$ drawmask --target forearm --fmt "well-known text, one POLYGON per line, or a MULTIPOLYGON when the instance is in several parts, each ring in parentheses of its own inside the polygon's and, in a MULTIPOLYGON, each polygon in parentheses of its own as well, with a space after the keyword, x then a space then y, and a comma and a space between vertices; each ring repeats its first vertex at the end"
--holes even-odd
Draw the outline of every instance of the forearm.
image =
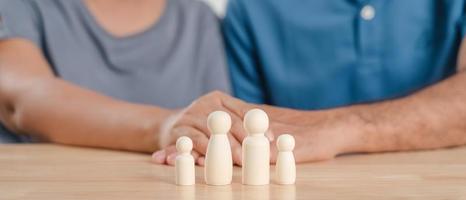
MULTIPOLYGON (((429 149, 462 145, 466 144, 466 72, 461 72, 443 81, 404 98, 368 104, 364 104, 327 110, 313 111, 304 111, 261 105, 257 105, 266 111, 269 115, 273 125, 273 121, 284 124, 302 127, 306 130, 308 135, 312 131, 324 134, 331 134, 339 154, 355 152, 374 152, 408 150, 429 149)), ((278 128, 274 131, 279 134, 290 130, 278 128)), ((315 138, 303 137, 304 140, 308 139, 310 144, 315 138)))
POLYGON ((29 41, 21 39, 0 40, 0 121, 8 128, 14 132, 33 135, 48 140, 59 143, 75 145, 121 149, 137 151, 151 151, 158 148, 157 136, 160 125, 170 111, 152 106, 133 104, 111 98, 72 84, 54 76, 48 63, 42 54, 41 50, 29 41))
POLYGON ((84 146, 100 147, 118 149, 137 151, 151 151, 157 148, 158 141, 156 135, 162 122, 168 114, 169 111, 151 106, 133 104, 112 99, 88 90, 83 89, 59 79, 54 78, 40 81, 29 92, 25 92, 18 96, 14 101, 14 112, 12 116, 17 130, 21 132, 42 137, 48 140, 59 143, 84 146))
POLYGON ((359 139, 358 142, 351 151, 371 152, 424 149, 428 149, 461 145, 466 144, 466 73, 461 72, 439 83, 407 97, 373 104, 355 106, 343 109, 343 111, 356 116, 360 121, 357 134, 359 139))

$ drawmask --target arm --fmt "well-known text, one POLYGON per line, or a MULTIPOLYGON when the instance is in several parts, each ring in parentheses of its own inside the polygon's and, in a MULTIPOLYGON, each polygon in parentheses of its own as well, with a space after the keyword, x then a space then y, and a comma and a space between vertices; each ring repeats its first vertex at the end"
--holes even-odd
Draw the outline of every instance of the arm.
POLYGON ((29 41, 20 39, 11 39, 0 42, 0 120, 9 129, 22 134, 31 134, 50 141, 65 144, 99 147, 139 151, 151 151, 158 148, 157 134, 161 123, 171 111, 151 106, 133 104, 113 99, 73 85, 54 76, 48 64, 37 47, 29 41))
MULTIPOLYGON (((229 99, 223 103, 230 111, 242 117, 246 111, 254 107, 259 107, 265 110, 269 115, 271 120, 270 127, 275 136, 285 133, 292 133, 296 138, 296 145, 295 154, 298 162, 312 161, 329 159, 341 154, 359 152, 374 152, 430 149, 466 145, 466 40, 464 40, 458 58, 458 73, 445 80, 424 89, 407 97, 375 103, 357 105, 327 110, 315 111, 301 111, 264 105, 258 105, 248 104, 236 99, 229 99)), ((271 145, 273 151, 276 151, 275 145, 271 145)))
MULTIPOLYGON (((458 73, 451 77, 439 83, 404 98, 365 105, 358 105, 325 111, 314 112, 310 111, 303 115, 308 116, 304 122, 314 121, 317 116, 327 116, 325 122, 336 127, 328 126, 328 130, 342 131, 334 137, 341 137, 344 133, 347 140, 340 142, 336 149, 335 154, 354 152, 373 152, 430 149, 462 145, 466 144, 466 74, 465 70, 466 50, 465 52, 466 43, 463 39, 462 47, 458 56, 458 73)), ((289 123, 297 122, 287 119, 281 119, 289 123)))
MULTIPOLYGON (((360 120, 361 131, 354 147, 347 150, 359 152, 370 152, 427 149, 430 149, 462 145, 466 144, 466 73, 463 69, 455 75, 439 83, 410 96, 396 100, 366 105, 360 105, 341 110, 355 116, 360 120)), ((463 51, 459 56, 460 60, 466 59, 466 56, 463 51)), ((460 70, 465 66, 459 66, 460 70)))

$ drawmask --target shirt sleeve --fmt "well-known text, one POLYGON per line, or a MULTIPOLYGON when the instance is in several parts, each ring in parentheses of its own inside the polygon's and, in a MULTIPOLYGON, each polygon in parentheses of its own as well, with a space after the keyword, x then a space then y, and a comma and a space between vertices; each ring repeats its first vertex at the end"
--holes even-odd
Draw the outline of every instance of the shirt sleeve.
POLYGON ((32 1, 27 2, 23 0, 10 0, 0 3, 0 40, 3 40, 13 38, 20 38, 28 40, 40 46, 39 24, 39 20, 38 13, 34 10, 32 5, 32 1))
POLYGON ((253 45, 253 41, 250 27, 248 27, 247 18, 244 7, 242 5, 242 1, 238 0, 230 0, 227 9, 225 18, 223 24, 223 30, 227 59, 229 67, 233 91, 235 96, 248 102, 261 104, 265 103, 264 87, 259 68, 256 52, 253 45))

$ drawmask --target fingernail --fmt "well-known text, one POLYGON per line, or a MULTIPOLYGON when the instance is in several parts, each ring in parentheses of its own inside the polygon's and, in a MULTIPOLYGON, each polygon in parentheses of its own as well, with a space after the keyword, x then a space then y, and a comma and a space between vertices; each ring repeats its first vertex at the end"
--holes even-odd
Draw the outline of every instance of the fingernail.
POLYGON ((165 150, 160 150, 162 151, 158 151, 154 153, 153 152, 152 159, 155 163, 161 164, 164 163, 165 159, 165 150))

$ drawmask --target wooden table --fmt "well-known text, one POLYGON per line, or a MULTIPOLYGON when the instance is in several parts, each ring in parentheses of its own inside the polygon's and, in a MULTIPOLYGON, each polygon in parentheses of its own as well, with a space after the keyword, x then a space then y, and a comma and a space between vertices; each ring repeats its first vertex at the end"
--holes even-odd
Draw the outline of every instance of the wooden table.
POLYGON ((174 186, 174 167, 151 164, 149 155, 115 151, 42 144, 34 145, 0 145, 0 199, 91 199, 108 200, 127 199, 131 200, 140 199, 213 199, 218 200, 241 199, 376 199, 440 199, 466 199, 466 148, 459 148, 434 151, 343 156, 331 161, 299 165, 297 166, 297 185, 285 186, 273 184, 266 186, 245 186, 241 184, 241 168, 235 168, 234 173, 233 184, 228 186, 208 186, 203 183, 203 168, 196 168, 197 182, 196 186, 174 186))

